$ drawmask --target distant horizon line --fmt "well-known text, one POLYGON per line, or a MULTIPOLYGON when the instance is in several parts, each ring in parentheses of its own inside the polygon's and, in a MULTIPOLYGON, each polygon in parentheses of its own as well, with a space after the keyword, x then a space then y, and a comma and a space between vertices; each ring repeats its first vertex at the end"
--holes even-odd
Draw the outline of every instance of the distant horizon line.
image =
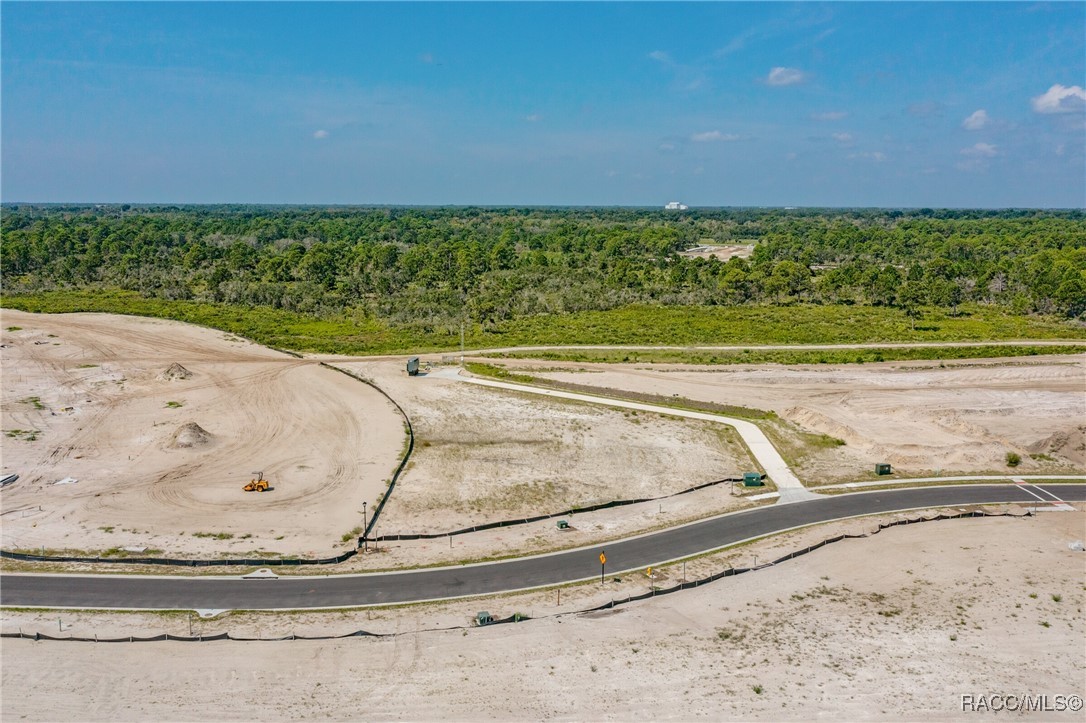
POLYGON ((349 208, 372 209, 418 208, 423 209, 450 208, 511 209, 618 209, 667 211, 678 215, 691 210, 712 209, 837 210, 888 210, 911 211, 919 210, 950 211, 1086 211, 1086 207, 1036 206, 878 206, 852 205, 689 205, 684 209, 668 209, 665 205, 583 204, 529 204, 459 203, 332 203, 310 202, 240 202, 232 201, 200 202, 70 201, 0 201, 2 207, 21 206, 44 207, 48 206, 97 208, 127 206, 131 208, 167 206, 180 207, 202 207, 245 206, 287 208, 349 208))

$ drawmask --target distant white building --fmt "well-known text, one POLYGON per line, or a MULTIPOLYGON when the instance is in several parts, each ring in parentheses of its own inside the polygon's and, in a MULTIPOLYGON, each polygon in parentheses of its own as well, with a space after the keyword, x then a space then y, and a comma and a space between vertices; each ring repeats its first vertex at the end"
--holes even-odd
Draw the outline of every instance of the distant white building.
POLYGON ((688 206, 677 201, 673 201, 666 204, 665 210, 687 210, 688 206))

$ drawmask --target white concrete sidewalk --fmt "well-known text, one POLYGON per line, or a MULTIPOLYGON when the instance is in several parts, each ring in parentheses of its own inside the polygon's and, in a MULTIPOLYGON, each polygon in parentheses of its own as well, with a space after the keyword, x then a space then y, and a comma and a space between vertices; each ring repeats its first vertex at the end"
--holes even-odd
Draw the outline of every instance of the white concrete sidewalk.
POLYGON ((780 494, 779 503, 794 502, 818 497, 804 487, 759 427, 748 421, 707 413, 565 391, 548 389, 534 386, 463 376, 455 377, 461 381, 482 386, 566 399, 583 401, 602 405, 721 423, 734 427, 770 479, 775 483, 780 494))

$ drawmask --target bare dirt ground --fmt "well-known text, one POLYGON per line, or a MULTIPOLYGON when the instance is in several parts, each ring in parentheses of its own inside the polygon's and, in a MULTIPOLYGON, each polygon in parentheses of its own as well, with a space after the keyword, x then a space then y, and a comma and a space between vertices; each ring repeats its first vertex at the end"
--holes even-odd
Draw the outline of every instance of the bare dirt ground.
MULTIPOLYGON (((0 646, 0 713, 5 720, 282 720, 304 718, 403 720, 555 719, 868 720, 976 718, 961 711, 961 694, 1086 694, 1086 556, 1067 545, 1084 537, 1086 514, 1046 512, 1032 518, 952 520, 892 528, 869 538, 836 543, 794 561, 604 613, 562 615, 510 625, 431 632, 427 628, 466 625, 475 609, 506 615, 518 610, 542 617, 646 589, 647 577, 629 574, 623 582, 565 587, 559 606, 555 591, 405 608, 289 615, 235 615, 194 621, 194 631, 206 634, 228 631, 238 635, 339 634, 361 629, 399 636, 321 641, 101 644, 4 640, 0 646)), ((188 634, 188 617, 177 615, 4 612, 3 629, 57 634, 58 620, 72 635, 188 634)), ((867 517, 799 531, 690 563, 690 575, 774 556, 843 532, 870 530, 878 520, 867 517)), ((679 565, 658 572, 661 586, 680 578, 679 565)), ((1029 716, 1047 720, 1082 720, 1082 712, 1029 716)))
MULTIPOLYGON (((483 523, 537 515, 617 500, 658 497, 753 469, 749 456, 732 427, 670 418, 651 413, 625 412, 582 403, 554 401, 522 394, 481 388, 437 375, 408 377, 399 364, 380 362, 336 363, 377 383, 402 404, 414 424, 416 445, 412 460, 383 513, 377 534, 444 532, 483 523)), ((729 496, 727 486, 689 500, 677 498, 669 507, 674 515, 721 512, 741 506, 743 499, 729 496)), ((640 519, 646 511, 621 508, 598 518, 607 530, 633 532, 641 525, 622 524, 623 519, 640 519)), ((660 506, 652 505, 653 518, 660 506)))
POLYGON ((775 411, 786 424, 765 424, 766 432, 807 485, 872 478, 875 462, 889 462, 904 476, 1012 471, 1005 465, 1007 452, 1019 454, 1023 462, 1014 470, 1022 474, 1082 473, 1086 460, 1086 355, 960 362, 898 362, 860 365, 694 367, 679 365, 566 364, 526 360, 509 361, 510 369, 529 369, 540 377, 622 391, 645 392, 775 411))
POLYGON ((733 257, 748 258, 753 254, 754 245, 714 245, 706 244, 687 251, 681 252, 678 255, 689 258, 715 258, 721 261, 726 261, 733 257))
POLYGON ((4 548, 103 550, 120 547, 146 548, 153 554, 245 554, 257 550, 290 554, 325 555, 341 535, 362 524, 361 501, 377 499, 398 461, 405 435, 399 412, 376 391, 341 374, 216 331, 175 322, 95 314, 35 315, 4 309, 0 363, 3 373, 2 468, 21 477, 0 493, 4 548), (274 489, 263 493, 241 491, 256 470, 262 470, 274 489), (78 482, 55 484, 70 477, 78 482))
MULTIPOLYGON (((373 389, 334 371, 211 330, 173 322, 104 315, 34 315, 5 310, 3 341, 3 471, 21 475, 1 493, 3 547, 93 554, 117 548, 164 556, 237 556, 273 553, 325 556, 354 546, 340 537, 361 525, 363 499, 372 513, 401 454, 404 437, 399 413, 373 389), (240 488, 260 468, 275 488, 267 493, 244 493, 240 488)), ((406 408, 415 424, 418 441, 411 463, 384 512, 376 534, 440 532, 622 499, 655 498, 754 468, 732 428, 480 389, 448 379, 406 376, 401 359, 340 364, 377 382, 406 408)), ((433 564, 574 546, 649 530, 755 504, 720 487, 663 501, 580 516, 560 535, 551 521, 448 540, 388 543, 378 555, 353 559, 350 570, 433 564)))

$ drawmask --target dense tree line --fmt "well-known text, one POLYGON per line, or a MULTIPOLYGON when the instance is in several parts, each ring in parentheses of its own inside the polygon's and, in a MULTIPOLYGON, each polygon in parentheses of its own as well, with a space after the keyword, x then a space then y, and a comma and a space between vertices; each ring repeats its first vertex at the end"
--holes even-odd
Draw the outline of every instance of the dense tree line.
POLYGON ((142 206, 6 206, 3 210, 0 256, 5 293, 76 287, 120 287, 154 297, 268 306, 316 314, 354 309, 397 323, 447 327, 467 318, 483 324, 525 315, 606 309, 637 302, 670 305, 720 305, 813 303, 894 306, 911 313, 926 305, 953 309, 965 301, 1001 305, 1020 313, 1058 313, 1073 317, 1086 317, 1086 216, 1083 212, 711 209, 680 212, 628 209, 346 208, 219 206, 181 207, 142 206), (755 244, 752 256, 725 261, 680 256, 679 252, 702 243, 755 244))

